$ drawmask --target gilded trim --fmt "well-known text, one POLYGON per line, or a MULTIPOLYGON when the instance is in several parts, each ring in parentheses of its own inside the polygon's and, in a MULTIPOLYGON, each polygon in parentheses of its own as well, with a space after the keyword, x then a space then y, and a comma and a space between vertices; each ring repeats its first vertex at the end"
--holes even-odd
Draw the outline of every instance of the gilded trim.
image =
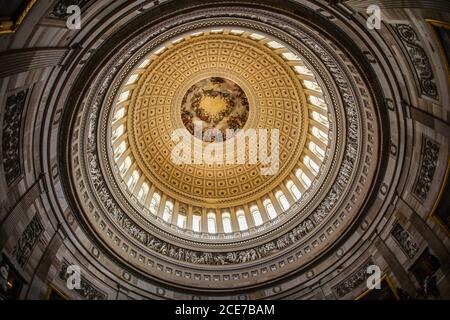
MULTIPOLYGON (((381 277, 380 281, 380 285, 385 279, 388 286, 388 287, 394 295, 396 299, 396 300, 400 300, 399 295, 398 297, 397 291, 394 286, 391 280, 387 274, 385 274, 381 277)), ((355 300, 360 300, 365 296, 375 289, 367 289, 355 298, 355 300)))
POLYGON ((59 295, 65 300, 69 300, 67 296, 59 289, 54 285, 50 283, 48 287, 47 292, 45 298, 45 300, 50 300, 50 298, 52 291, 56 292, 59 295))
POLYGON ((36 4, 37 0, 29 0, 25 8, 21 13, 16 21, 6 21, 0 24, 0 35, 15 33, 31 10, 35 4, 36 4))
POLYGON ((450 171, 450 157, 447 162, 447 166, 446 170, 444 174, 444 178, 440 187, 438 194, 431 210, 428 216, 428 217, 432 217, 443 230, 444 228, 444 230, 449 237, 450 235, 450 231, 441 219, 441 218, 435 215, 435 212, 441 200, 444 193, 447 182, 449 177, 450 171))
POLYGON ((425 19, 425 20, 430 26, 431 27, 433 36, 432 36, 434 40, 437 45, 441 59, 444 63, 445 68, 447 72, 447 77, 449 85, 450 85, 450 69, 444 49, 440 41, 437 33, 434 27, 439 27, 443 28, 448 29, 450 30, 450 23, 442 21, 431 19, 425 19))

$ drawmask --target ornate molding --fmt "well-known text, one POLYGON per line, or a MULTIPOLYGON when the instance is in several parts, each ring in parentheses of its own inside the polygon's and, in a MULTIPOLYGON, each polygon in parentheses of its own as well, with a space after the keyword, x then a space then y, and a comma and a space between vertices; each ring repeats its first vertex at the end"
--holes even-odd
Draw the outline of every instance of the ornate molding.
POLYGON ((436 169, 439 156, 440 147, 438 143, 437 143, 425 136, 423 136, 422 141, 422 156, 420 164, 418 176, 413 190, 414 195, 423 203, 427 198, 431 185, 433 181, 434 174, 436 169))
POLYGON ((28 92, 28 88, 8 97, 6 102, 5 115, 3 121, 2 151, 4 171, 7 184, 10 185, 20 177, 22 173, 21 162, 21 153, 20 151, 22 114, 24 109, 28 92))
MULTIPOLYGON (((107 300, 107 294, 100 290, 84 278, 86 277, 81 276, 80 287, 79 289, 74 289, 83 299, 90 300, 107 300)), ((67 272, 67 268, 69 267, 70 263, 64 260, 61 267, 59 274, 59 278, 64 281, 68 281, 67 280, 70 275, 67 272)))
POLYGON ((36 4, 37 0, 28 0, 23 8, 20 12, 16 12, 15 15, 17 17, 0 17, 2 18, 0 22, 0 35, 14 33, 21 25, 31 10, 34 6, 36 4))
POLYGON ((411 26, 406 24, 395 24, 394 28, 400 39, 405 47, 412 64, 417 77, 419 81, 422 94, 434 99, 437 100, 439 97, 434 75, 429 59, 421 45, 420 41, 417 34, 411 26))
POLYGON ((338 297, 341 298, 343 297, 358 287, 366 281, 370 275, 367 271, 369 266, 374 264, 370 259, 361 266, 350 276, 333 288, 333 289, 338 297))
POLYGON ((414 258, 418 251, 418 247, 416 243, 409 233, 407 232, 399 222, 396 222, 391 232, 391 234, 396 241, 399 245, 402 250, 410 259, 414 258))
POLYGON ((65 19, 71 15, 71 14, 67 13, 67 8, 72 5, 76 5, 82 8, 89 2, 92 0, 60 0, 54 7, 52 11, 49 15, 50 17, 60 19, 65 19))
POLYGON ((44 229, 36 214, 30 222, 22 234, 13 250, 12 254, 13 256, 21 267, 25 265, 32 253, 34 248, 38 241, 44 229))

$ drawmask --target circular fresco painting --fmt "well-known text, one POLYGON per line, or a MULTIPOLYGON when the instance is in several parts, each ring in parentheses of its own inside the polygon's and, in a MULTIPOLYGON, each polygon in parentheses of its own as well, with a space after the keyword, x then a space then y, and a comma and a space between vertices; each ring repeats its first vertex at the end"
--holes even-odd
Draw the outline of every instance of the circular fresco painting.
POLYGON ((231 138, 236 134, 238 130, 242 129, 247 121, 249 112, 249 104, 245 93, 237 84, 230 80, 219 77, 211 77, 200 81, 192 86, 186 93, 182 101, 181 114, 182 120, 184 125, 189 132, 197 137, 201 134, 201 139, 206 142, 219 142, 231 138))

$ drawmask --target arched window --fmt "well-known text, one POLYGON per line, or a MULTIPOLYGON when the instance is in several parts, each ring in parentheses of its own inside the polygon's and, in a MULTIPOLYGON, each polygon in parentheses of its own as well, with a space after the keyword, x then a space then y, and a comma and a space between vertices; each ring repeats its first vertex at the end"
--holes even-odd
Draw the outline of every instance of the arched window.
POLYGON ((178 214, 177 225, 180 228, 185 229, 186 227, 187 222, 187 218, 186 215, 180 214, 178 214))
POLYGON ((195 232, 201 232, 201 216, 197 214, 194 214, 192 217, 192 227, 195 232))
POLYGON ((138 194, 138 200, 142 203, 144 203, 147 197, 149 190, 149 185, 145 182, 144 182, 141 187, 138 194))
POLYGON ((306 188, 308 188, 311 184, 312 181, 309 178, 301 169, 299 169, 296 171, 296 175, 299 180, 303 183, 306 188))
POLYGON ((282 56, 286 59, 290 61, 301 61, 300 57, 299 57, 293 53, 291 52, 284 52, 286 53, 282 53, 282 56))
POLYGON ((316 156, 322 160, 324 160, 323 159, 325 155, 325 151, 316 144, 315 142, 311 141, 308 144, 309 151, 310 149, 316 156))
POLYGON ((301 193, 297 187, 294 183, 293 181, 289 180, 286 185, 288 189, 291 193, 293 197, 297 200, 299 200, 301 196, 301 193))
POLYGON ((150 207, 149 209, 152 214, 156 215, 158 213, 159 203, 160 205, 161 196, 157 193, 155 192, 152 197, 151 204, 150 202, 150 207))
POLYGON ((249 37, 253 39, 254 40, 261 40, 265 38, 264 36, 256 33, 252 33, 249 37))
POLYGON ((128 188, 130 191, 134 191, 133 190, 136 185, 138 181, 140 176, 137 170, 134 170, 132 175, 129 179, 127 183, 128 188))
POLYGON ((165 204, 163 215, 163 220, 167 222, 171 222, 173 210, 173 205, 172 201, 168 200, 167 200, 165 204))
POLYGON ((287 210, 289 207, 290 206, 288 201, 283 192, 282 191, 278 191, 275 195, 283 210, 287 210))
POLYGON ((138 69, 140 69, 144 68, 149 65, 150 61, 150 59, 145 59, 138 67, 138 69))
POLYGON ((245 214, 243 210, 238 210, 236 213, 237 220, 238 222, 239 228, 241 231, 249 229, 248 228, 246 218, 245 219, 245 214))
POLYGON ((231 218, 230 213, 226 212, 224 213, 222 213, 222 220, 223 228, 225 233, 231 233, 232 231, 231 218))
POLYGON ((208 230, 209 233, 217 233, 216 222, 216 217, 215 213, 211 212, 209 212, 207 216, 207 220, 208 230))
POLYGON ((244 31, 242 30, 237 29, 233 29, 229 32, 236 35, 240 35, 244 33, 244 31))
POLYGON ((267 200, 264 200, 263 204, 265 208, 268 215, 269 215, 270 219, 274 219, 277 215, 277 213, 270 199, 265 199, 267 200))
POLYGON ((314 105, 322 108, 326 108, 326 105, 324 100, 315 96, 310 95, 308 98, 309 102, 314 105))
POLYGON ((131 75, 127 81, 126 85, 134 84, 138 79, 139 78, 139 74, 135 74, 131 75))
POLYGON ((118 138, 124 133, 125 129, 124 125, 123 124, 121 125, 115 129, 112 133, 112 140, 114 141, 118 139, 116 138, 118 138))
POLYGON ((120 157, 126 149, 126 142, 124 141, 122 142, 121 142, 119 146, 114 150, 114 155, 116 160, 120 158, 120 157))
POLYGON ((317 174, 319 171, 319 167, 309 156, 305 156, 303 159, 304 164, 315 174, 317 174))
POLYGON ((250 210, 251 214, 254 221, 255 226, 258 226, 263 224, 263 221, 261 215, 259 211, 259 208, 255 205, 250 208, 250 210))
POLYGON ((114 122, 122 118, 125 114, 125 107, 123 107, 121 108, 115 112, 114 116, 114 120, 113 120, 114 122))
POLYGON ((319 85, 315 82, 307 80, 303 80, 303 83, 306 88, 310 90, 311 90, 318 92, 322 92, 322 91, 319 85))
POLYGON ((285 47, 281 44, 275 41, 271 41, 266 44, 273 49, 280 49, 285 47))
POLYGON ((118 102, 119 103, 126 101, 129 97, 130 95, 130 91, 128 90, 126 91, 121 93, 119 97, 118 102))
POLYGON ((128 170, 131 165, 131 158, 129 157, 127 157, 119 168, 120 172, 120 173, 122 176, 125 175, 125 174, 128 170))
POLYGON ((295 66, 294 68, 297 73, 305 75, 309 75, 312 76, 313 74, 307 67, 303 66, 295 66))
POLYGON ((313 119, 318 122, 327 127, 329 126, 328 119, 327 117, 315 111, 313 111, 310 113, 312 118, 313 119))
POLYGON ((320 140, 326 144, 327 144, 328 136, 327 134, 316 127, 313 126, 312 129, 312 134, 320 140))

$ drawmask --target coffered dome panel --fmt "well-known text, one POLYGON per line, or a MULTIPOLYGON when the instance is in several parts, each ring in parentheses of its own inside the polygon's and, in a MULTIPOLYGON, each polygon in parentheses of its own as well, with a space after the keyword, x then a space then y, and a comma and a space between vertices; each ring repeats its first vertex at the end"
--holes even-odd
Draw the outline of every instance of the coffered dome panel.
MULTIPOLYGON (((152 184, 172 198, 193 205, 211 207, 225 207, 241 205, 255 200, 274 188, 296 166, 305 143, 308 124, 306 100, 299 78, 285 60, 273 53, 271 49, 241 36, 211 34, 185 39, 169 48, 152 60, 140 79, 133 93, 128 110, 127 133, 133 155, 137 165, 152 184), (261 175, 261 164, 187 164, 177 165, 171 159, 172 151, 177 144, 170 139, 173 131, 184 127, 181 121, 181 102, 187 91, 198 79, 204 79, 209 76, 221 76, 241 84, 244 91, 249 93, 249 118, 244 129, 276 129, 280 130, 279 171, 274 175, 261 175)), ((228 155, 223 142, 224 158, 228 155)), ((204 143, 202 147, 206 148, 209 143, 204 143)))

